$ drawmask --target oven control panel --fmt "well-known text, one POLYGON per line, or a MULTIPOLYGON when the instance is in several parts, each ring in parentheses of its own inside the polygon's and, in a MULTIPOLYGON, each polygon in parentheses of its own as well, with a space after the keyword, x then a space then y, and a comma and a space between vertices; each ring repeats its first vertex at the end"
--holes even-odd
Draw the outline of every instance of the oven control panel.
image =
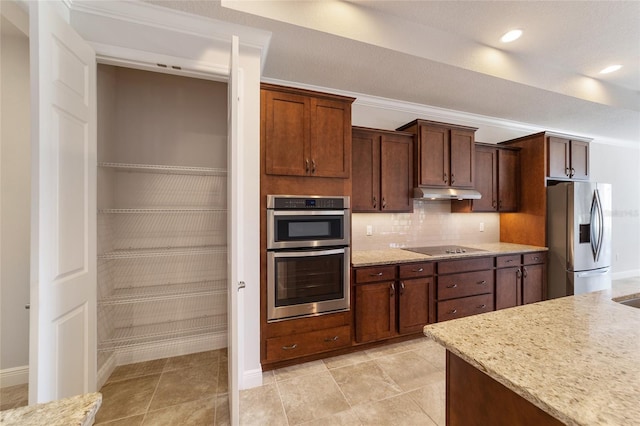
POLYGON ((278 210, 309 210, 313 209, 322 210, 341 210, 349 208, 349 196, 343 196, 330 197, 320 196, 289 196, 267 195, 267 208, 278 210))

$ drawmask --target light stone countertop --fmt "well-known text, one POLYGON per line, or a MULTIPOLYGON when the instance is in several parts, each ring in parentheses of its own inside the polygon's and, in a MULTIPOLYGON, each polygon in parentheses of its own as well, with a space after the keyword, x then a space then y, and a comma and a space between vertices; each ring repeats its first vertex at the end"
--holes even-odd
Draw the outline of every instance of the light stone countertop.
POLYGON ((400 248, 393 248, 381 250, 353 250, 352 255, 352 266, 356 267, 403 263, 423 261, 436 261, 449 259, 510 254, 532 252, 547 251, 547 247, 542 247, 527 245, 497 242, 495 243, 468 244, 462 243, 457 245, 485 250, 481 252, 449 254, 432 256, 407 251, 400 248))
POLYGON ((102 402, 102 395, 96 392, 53 401, 46 403, 21 407, 4 411, 0 411, 0 425, 7 426, 13 425, 28 426, 86 426, 93 425, 96 414, 102 402))
POLYGON ((425 326, 424 333, 458 356, 551 415, 568 425, 631 425, 640 422, 640 309, 623 305, 614 301, 640 297, 640 279, 633 279, 619 285, 614 284, 614 289, 557 299, 468 317, 425 326))

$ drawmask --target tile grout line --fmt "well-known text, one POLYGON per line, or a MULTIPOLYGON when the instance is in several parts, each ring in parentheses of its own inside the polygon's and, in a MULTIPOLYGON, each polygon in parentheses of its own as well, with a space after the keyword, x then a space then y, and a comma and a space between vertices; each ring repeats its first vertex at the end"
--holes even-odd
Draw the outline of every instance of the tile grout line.
MULTIPOLYGON (((283 400, 280 390, 277 378, 274 382, 276 389, 277 394, 280 401, 281 407, 285 417, 286 423, 287 421, 287 426, 291 426, 289 420, 283 400)), ((275 372, 274 375, 275 377, 275 372)))
POLYGON ((150 398, 143 416, 142 422, 140 424, 141 426, 144 425, 149 409, 158 389, 161 379, 162 381, 162 376, 164 375, 166 366, 167 366, 169 358, 166 358, 161 372, 155 387, 152 395, 151 398, 150 398))

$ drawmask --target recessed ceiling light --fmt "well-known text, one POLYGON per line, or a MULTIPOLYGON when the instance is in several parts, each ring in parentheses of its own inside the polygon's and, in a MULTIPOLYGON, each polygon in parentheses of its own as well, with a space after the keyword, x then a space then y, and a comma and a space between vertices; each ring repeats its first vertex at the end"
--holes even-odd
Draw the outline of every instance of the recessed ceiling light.
POLYGON ((600 71, 601 74, 606 74, 617 71, 618 70, 622 67, 622 65, 616 64, 617 65, 612 65, 607 67, 600 71))
POLYGON ((500 40, 505 43, 508 43, 517 40, 522 35, 523 31, 519 29, 515 29, 506 33, 502 36, 500 40))

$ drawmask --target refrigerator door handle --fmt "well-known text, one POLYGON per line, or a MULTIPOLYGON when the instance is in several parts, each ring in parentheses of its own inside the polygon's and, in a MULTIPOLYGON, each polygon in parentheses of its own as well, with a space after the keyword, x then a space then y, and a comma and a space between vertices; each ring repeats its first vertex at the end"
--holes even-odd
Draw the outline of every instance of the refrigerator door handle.
POLYGON ((603 241, 603 218, 602 205, 600 200, 599 191, 595 189, 591 207, 590 243, 595 263, 598 261, 601 251, 603 241))
POLYGON ((594 271, 580 272, 575 275, 579 278, 583 278, 595 276, 604 275, 608 273, 610 269, 608 268, 598 270, 594 271))

